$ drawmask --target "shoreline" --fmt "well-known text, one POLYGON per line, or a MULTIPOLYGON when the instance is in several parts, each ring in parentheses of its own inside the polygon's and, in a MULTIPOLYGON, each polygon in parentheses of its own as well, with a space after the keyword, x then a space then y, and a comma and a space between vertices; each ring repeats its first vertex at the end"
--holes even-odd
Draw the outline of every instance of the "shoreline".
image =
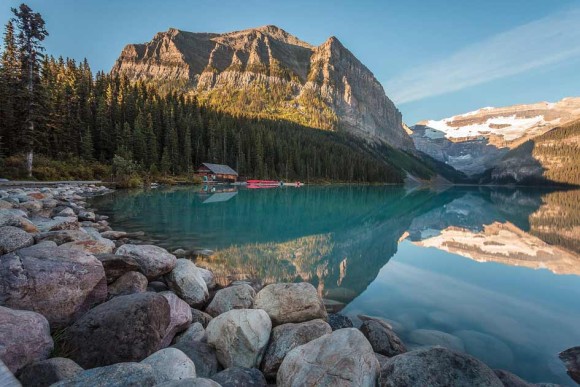
MULTIPOLYGON (((227 386, 234 381, 257 385, 275 384, 281 386, 309 385, 321 378, 331 384, 362 386, 478 384, 497 386, 532 385, 506 371, 493 370, 472 356, 443 347, 408 350, 387 320, 363 315, 358 329, 347 316, 329 313, 314 287, 307 283, 275 283, 264 286, 250 281, 236 281, 219 288, 211 271, 197 266, 191 259, 179 258, 159 246, 140 244, 143 233, 129 233, 113 230, 105 217, 88 208, 86 199, 114 192, 97 182, 39 182, 31 187, 0 185, 0 299, 0 349, 0 380, 19 385, 13 374, 26 386, 38 382, 63 386, 87 386, 106 381, 106 385, 227 386)), ((571 375, 575 372, 573 360, 580 351, 577 347, 561 353, 571 375)))

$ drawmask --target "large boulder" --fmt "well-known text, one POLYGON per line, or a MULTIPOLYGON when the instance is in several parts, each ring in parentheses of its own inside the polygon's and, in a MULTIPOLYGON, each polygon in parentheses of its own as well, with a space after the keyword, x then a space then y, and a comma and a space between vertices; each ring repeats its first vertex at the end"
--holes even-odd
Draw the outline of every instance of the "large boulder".
POLYGON ((295 387, 302 386, 311 386, 315 385, 339 387, 346 386, 374 387, 379 373, 379 364, 370 344, 361 332, 354 328, 340 329, 297 347, 288 353, 281 365, 277 375, 277 386, 282 387, 291 386, 295 387))
POLYGON ((199 271, 196 265, 190 260, 181 258, 177 260, 176 264, 173 270, 165 276, 169 288, 192 307, 200 307, 204 305, 209 296, 208 288, 199 271))
POLYGON ((7 387, 21 387, 21 384, 16 378, 11 371, 7 368, 5 364, 0 360, 0 386, 7 387))
POLYGON ((216 285, 215 277, 212 271, 209 270, 204 268, 198 267, 200 268, 198 268, 205 283, 208 288, 208 289, 212 289, 216 287, 217 283, 216 285))
POLYGON ((50 334, 49 323, 42 315, 34 312, 19 310, 15 310, 0 306, 0 358, 13 374, 24 367, 36 361, 46 359, 50 354, 54 346, 53 340, 50 334))
POLYGON ((265 377, 257 368, 234 367, 230 367, 212 376, 211 379, 218 383, 221 387, 266 387, 267 383, 265 377))
POLYGON ((476 386, 503 387, 503 384, 491 369, 482 362, 471 356, 441 347, 431 347, 409 352, 391 358, 380 371, 379 386, 384 387, 415 386, 430 386, 434 387, 459 386, 476 386))
POLYGON ((388 325, 378 320, 368 320, 363 322, 360 328, 361 331, 371 344, 374 351, 380 354, 391 357, 402 353, 406 352, 406 348, 400 339, 388 325))
POLYGON ((58 357, 36 362, 24 368, 19 375, 19 379, 24 386, 31 387, 47 387, 60 381, 72 378, 84 371, 78 364, 71 360, 66 358, 58 357))
POLYGON ((270 317, 274 325, 302 322, 320 318, 326 320, 327 314, 322 300, 318 295, 316 289, 309 283, 301 282, 303 283, 288 283, 272 284, 265 287, 259 291, 254 301, 254 307, 257 309, 263 309, 270 317))
POLYGON ((575 381, 580 384, 580 346, 574 347, 568 349, 564 351, 559 354, 559 358, 563 361, 566 367, 568 375, 575 381))
POLYGON ((222 289, 217 292, 209 305, 206 309, 206 312, 212 316, 216 316, 233 309, 252 309, 254 298, 256 293, 252 287, 246 284, 242 284, 222 289))
POLYGON ((34 237, 30 234, 23 230, 17 227, 9 226, 0 227, 0 255, 8 253, 21 248, 31 246, 34 242, 34 237))
POLYGON ((66 345, 71 349, 71 358, 85 368, 97 367, 122 362, 140 361, 160 349, 162 342, 170 323, 170 306, 165 297, 156 293, 148 292, 116 297, 92 309, 68 328, 65 340, 66 345))
POLYGON ((158 293, 167 299, 170 307, 170 322, 162 341, 161 347, 166 347, 171 343, 175 335, 183 331, 188 328, 192 321, 191 309, 188 304, 171 292, 167 291, 158 293))
POLYGON ((121 255, 126 255, 132 257, 139 264, 141 272, 150 280, 151 280, 168 273, 172 271, 176 264, 176 257, 160 247, 152 245, 142 245, 126 244, 119 247, 114 254, 121 255))
POLYGON ((120 277, 114 282, 108 286, 108 294, 111 298, 117 296, 145 292, 147 288, 148 282, 146 277, 142 274, 138 272, 133 271, 125 274, 120 277))
POLYGON ((195 364, 181 351, 175 348, 166 348, 152 354, 141 362, 141 364, 149 364, 153 369, 157 383, 161 383, 169 381, 187 379, 196 377, 196 371, 195 364))
POLYGON ((178 341, 175 345, 171 346, 180 350, 188 356, 193 362, 196 368, 196 374, 201 377, 209 377, 218 372, 219 365, 215 349, 205 342, 184 339, 178 341))
POLYGON ((153 368, 148 364, 143 364, 131 362, 125 362, 108 366, 95 368, 84 371, 78 374, 74 377, 54 384, 50 387, 145 387, 151 387, 156 385, 157 381, 153 368))
POLYGON ((234 309, 216 317, 210 321, 207 327, 207 342, 216 349, 218 361, 226 368, 235 366, 246 367, 256 367, 261 361, 269 339, 272 326, 270 319, 265 311, 257 309, 234 309))
POLYGON ((62 230, 58 231, 53 231, 40 233, 35 236, 35 240, 37 243, 41 241, 54 241, 57 245, 61 245, 70 242, 84 241, 88 241, 92 239, 90 235, 83 230, 62 230))
POLYGON ((74 241, 62 244, 61 247, 64 248, 68 248, 87 252, 91 254, 109 254, 113 252, 115 245, 113 241, 103 238, 95 239, 79 241, 74 241))
POLYGON ((83 314, 91 307, 105 300, 107 293, 105 274, 102 265, 93 255, 80 251, 47 246, 43 246, 39 244, 0 257, 0 303, 12 308, 36 311, 47 318, 52 330, 57 329, 68 325, 83 314))
POLYGON ((320 319, 318 319, 300 323, 289 323, 277 326, 273 328, 269 344, 263 358, 261 365, 261 370, 268 379, 275 379, 279 368, 288 352, 301 345, 305 344, 326 334, 330 334, 332 330, 329 324, 320 319))
POLYGON ((140 266, 138 263, 133 257, 116 254, 98 254, 94 256, 102 263, 107 279, 107 283, 112 283, 123 275, 129 272, 134 271, 140 271, 140 266))

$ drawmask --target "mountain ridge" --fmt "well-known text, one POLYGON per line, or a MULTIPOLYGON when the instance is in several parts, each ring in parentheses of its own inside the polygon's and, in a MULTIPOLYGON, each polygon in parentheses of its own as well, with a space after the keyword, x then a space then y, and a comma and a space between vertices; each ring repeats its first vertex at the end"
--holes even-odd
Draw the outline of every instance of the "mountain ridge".
POLYGON ((242 113, 255 117, 287 120, 318 129, 343 130, 371 141, 381 141, 400 149, 415 150, 412 141, 403 128, 402 115, 386 94, 382 86, 367 67, 333 35, 316 47, 273 25, 219 34, 187 32, 173 28, 156 34, 151 41, 140 44, 130 44, 125 47, 112 69, 112 74, 123 74, 133 81, 153 82, 190 93, 211 106, 232 113, 242 113))

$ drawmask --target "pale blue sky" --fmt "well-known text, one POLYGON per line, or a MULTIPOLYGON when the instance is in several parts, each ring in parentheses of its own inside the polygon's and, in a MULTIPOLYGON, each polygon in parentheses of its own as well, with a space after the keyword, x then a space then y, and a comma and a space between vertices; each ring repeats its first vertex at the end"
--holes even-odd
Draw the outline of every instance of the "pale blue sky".
MULTIPOLYGON (((149 41, 156 32, 173 27, 196 32, 224 32, 269 24, 274 24, 313 44, 319 44, 332 35, 336 36, 372 71, 402 112, 405 122, 412 124, 423 119, 437 119, 486 106, 497 106, 546 100, 553 101, 580 93, 580 2, 576 0, 461 0, 333 1, 197 0, 30 0, 26 3, 44 16, 50 36, 46 41, 47 53, 81 59, 87 56, 94 70, 109 70, 125 44, 149 41)), ((17 6, 21 1, 1 0, 0 22, 5 23, 10 16, 9 6, 17 6)))

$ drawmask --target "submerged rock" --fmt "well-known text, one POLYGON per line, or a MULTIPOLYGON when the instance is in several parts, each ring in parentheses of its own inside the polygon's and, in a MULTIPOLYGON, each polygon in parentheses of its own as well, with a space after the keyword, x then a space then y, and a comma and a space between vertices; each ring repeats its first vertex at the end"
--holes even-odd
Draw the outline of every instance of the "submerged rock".
POLYGON ((63 380, 70 379, 84 371, 79 365, 72 360, 60 357, 56 357, 41 361, 36 362, 24 368, 20 374, 19 379, 25 387, 46 387, 63 380))
POLYGON ((140 271, 150 280, 157 278, 172 271, 176 265, 176 257, 160 247, 152 245, 141 245, 125 244, 118 248, 115 254, 118 255, 124 255, 132 257, 140 266, 140 271))
POLYGON ((82 315, 92 306, 105 300, 107 294, 105 274, 102 265, 94 256, 81 251, 47 246, 34 245, 3 256, 0 260, 0 302, 11 308, 36 311, 46 317, 53 330, 66 326, 82 315))
POLYGON ((165 276, 169 288, 192 307, 199 307, 203 306, 209 297, 209 293, 205 282, 202 277, 200 272, 195 264, 189 260, 184 258, 178 260, 173 270, 165 276))
POLYGON ((438 330, 420 329, 412 331, 409 335, 409 340, 410 342, 424 346, 440 346, 460 352, 465 352, 465 347, 462 340, 455 336, 438 330))
POLYGON ((165 297, 156 293, 148 292, 116 297, 92 309, 67 329, 65 341, 71 350, 71 358, 83 367, 88 368, 107 365, 122 362, 141 361, 159 349, 170 322, 170 307, 165 297))
POLYGON ((169 381, 187 379, 196 377, 196 369, 194 363, 181 350, 174 348, 165 348, 154 353, 142 361, 141 364, 149 364, 153 369, 157 383, 161 383, 169 381))
POLYGON ((487 365, 471 356, 441 347, 431 347, 401 354, 390 359, 381 370, 379 380, 379 387, 420 386, 444 387, 451 386, 478 386, 503 387, 503 383, 487 365))
POLYGON ((525 381, 514 374, 504 370, 494 370, 495 374, 500 380, 503 383, 504 387, 530 387, 534 386, 534 385, 525 381))
POLYGON ((259 370, 255 368, 235 367, 231 367, 212 376, 211 379, 218 383, 221 387, 240 387, 244 386, 259 387, 267 387, 267 382, 263 375, 259 370))
POLYGON ((380 354, 391 357, 402 353, 406 352, 406 348, 400 339, 392 329, 387 325, 378 320, 368 320, 363 322, 360 328, 361 331, 371 344, 374 351, 380 354))
POLYGON ((379 363, 375 356, 371 345, 360 331, 354 328, 341 329, 297 347, 288 353, 281 365, 277 375, 277 386, 282 387, 293 386, 293 387, 317 385, 339 387, 374 387, 379 373, 379 363))
POLYGON ((288 352, 301 345, 305 344, 326 334, 330 334, 332 331, 331 327, 324 320, 319 319, 301 323, 289 323, 277 326, 273 328, 269 344, 263 358, 261 365, 262 371, 268 379, 275 379, 279 368, 288 352))
POLYGON ((568 375, 575 381, 580 384, 580 346, 574 347, 568 349, 564 351, 559 354, 559 358, 563 361, 566 367, 568 375))
POLYGON ((453 332, 454 335, 462 340, 464 344, 466 352, 467 352, 484 362, 491 367, 501 368, 502 367, 508 367, 513 364, 514 356, 509 346, 497 338, 480 332, 468 330, 463 330, 459 331, 453 332))
POLYGON ((301 283, 288 283, 272 284, 265 287, 258 293, 254 301, 254 307, 257 309, 263 309, 270 317, 274 325, 302 322, 320 318, 326 321, 327 315, 322 299, 318 295, 316 289, 309 283, 303 282, 301 283))
POLYGON ((233 309, 252 309, 254 298, 256 294, 253 288, 249 285, 243 284, 222 289, 217 292, 209 305, 206 309, 206 312, 212 316, 216 316, 233 309))
POLYGON ((49 356, 54 346, 53 340, 50 334, 49 324, 45 317, 37 313, 28 311, 16 310, 0 306, 0 359, 8 368, 14 374, 24 367, 36 361, 43 360, 49 356))
POLYGON ((216 317, 210 321, 207 327, 207 342, 216 349, 218 360, 225 368, 236 366, 245 367, 256 367, 261 361, 269 339, 272 326, 270 319, 265 311, 252 309, 234 309, 216 317))
POLYGON ((71 378, 52 385, 51 387, 146 387, 151 387, 157 384, 155 373, 150 365, 131 362, 125 362, 108 366, 90 369, 82 372, 71 378))

